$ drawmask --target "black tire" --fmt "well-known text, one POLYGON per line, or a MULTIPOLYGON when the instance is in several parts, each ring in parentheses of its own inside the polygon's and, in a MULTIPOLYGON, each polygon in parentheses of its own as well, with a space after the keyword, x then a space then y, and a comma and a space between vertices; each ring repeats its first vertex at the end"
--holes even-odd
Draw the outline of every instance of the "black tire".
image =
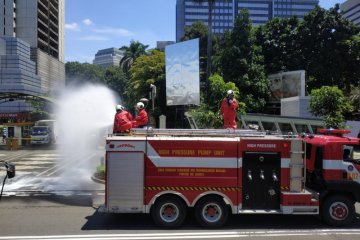
POLYGON ((323 220, 324 221, 328 224, 335 227, 348 225, 354 221, 356 212, 354 203, 352 200, 345 196, 339 195, 335 195, 327 198, 324 202, 321 211, 321 216, 323 220))
POLYGON ((195 211, 195 216, 197 221, 202 227, 207 228, 219 228, 223 226, 226 222, 228 218, 229 212, 229 210, 227 206, 224 202, 222 198, 214 196, 212 197, 206 197, 202 199, 196 204, 195 211))
POLYGON ((176 197, 170 196, 168 197, 164 197, 157 200, 152 208, 151 212, 153 220, 155 224, 163 228, 177 228, 181 226, 184 221, 186 217, 186 207, 183 201, 176 197))

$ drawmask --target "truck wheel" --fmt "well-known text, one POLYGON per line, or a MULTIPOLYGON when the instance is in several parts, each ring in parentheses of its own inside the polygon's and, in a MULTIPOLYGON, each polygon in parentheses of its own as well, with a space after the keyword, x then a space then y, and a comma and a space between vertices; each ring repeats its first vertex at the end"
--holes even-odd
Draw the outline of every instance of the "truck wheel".
POLYGON ((152 217, 155 223, 156 224, 161 227, 166 228, 175 228, 180 227, 185 219, 186 215, 186 207, 184 203, 179 199, 175 197, 166 197, 160 199, 156 201, 151 211, 152 217))
POLYGON ((335 195, 327 198, 324 203, 321 212, 323 220, 328 224, 332 226, 342 226, 350 224, 355 218, 355 207, 353 201, 352 201, 347 197, 339 195, 335 195))
POLYGON ((201 199, 196 205, 195 210, 195 214, 197 222, 203 227, 208 228, 218 228, 222 226, 226 223, 228 217, 229 211, 228 207, 227 207, 222 198, 217 197, 208 197, 201 199))

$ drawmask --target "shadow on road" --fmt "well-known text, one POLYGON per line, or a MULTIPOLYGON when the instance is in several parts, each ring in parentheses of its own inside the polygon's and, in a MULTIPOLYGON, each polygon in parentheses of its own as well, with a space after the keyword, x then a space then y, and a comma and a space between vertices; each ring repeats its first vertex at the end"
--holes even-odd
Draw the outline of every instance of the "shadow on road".
MULTIPOLYGON (((305 215, 257 215, 231 215, 226 225, 221 230, 258 229, 265 229, 282 230, 280 229, 295 230, 322 229, 327 229, 332 228, 321 221, 317 216, 305 215)), ((87 221, 81 230, 154 230, 161 229, 153 223, 150 214, 110 214, 100 213, 96 211, 93 215, 86 217, 87 221)), ((184 224, 179 230, 186 230, 201 229, 201 227, 196 223, 194 215, 192 211, 190 211, 184 224)), ((360 215, 357 213, 357 219, 351 226, 343 227, 341 229, 360 229, 360 215)))

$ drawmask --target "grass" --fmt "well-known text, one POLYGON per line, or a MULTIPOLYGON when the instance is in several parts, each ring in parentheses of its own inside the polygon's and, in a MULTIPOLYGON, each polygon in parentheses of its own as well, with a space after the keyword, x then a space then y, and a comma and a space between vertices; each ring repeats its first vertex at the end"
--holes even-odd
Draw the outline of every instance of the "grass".
POLYGON ((104 180, 105 178, 105 165, 99 165, 98 167, 97 165, 96 172, 97 173, 95 173, 98 178, 104 180))

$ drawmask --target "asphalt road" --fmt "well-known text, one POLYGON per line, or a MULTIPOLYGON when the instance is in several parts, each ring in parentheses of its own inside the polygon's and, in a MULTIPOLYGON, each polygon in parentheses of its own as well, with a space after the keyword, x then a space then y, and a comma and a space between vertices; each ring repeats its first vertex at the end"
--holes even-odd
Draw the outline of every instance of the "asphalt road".
MULTIPOLYGON (((75 153, 69 158, 60 155, 53 149, 38 148, 34 150, 0 151, 0 159, 10 161, 17 165, 17 177, 6 184, 4 196, 0 202, 0 239, 156 239, 265 239, 324 239, 360 239, 360 204, 356 205, 358 215, 356 220, 352 225, 345 228, 330 228, 315 216, 301 215, 231 215, 228 222, 221 230, 209 230, 199 227, 194 218, 191 209, 182 228, 174 230, 167 230, 161 229, 154 225, 150 216, 145 214, 101 214, 96 211, 98 206, 104 202, 104 185, 92 181, 88 174, 78 171, 90 167, 90 174, 99 162, 103 153, 102 149, 89 153, 75 153)), ((0 171, 0 181, 2 176, 0 171)))
POLYGON ((360 214, 352 225, 345 228, 330 228, 324 224, 315 216, 301 215, 296 216, 290 215, 234 215, 230 217, 226 226, 219 230, 207 230, 198 226, 190 210, 187 219, 183 227, 175 230, 163 230, 154 225, 149 215, 139 214, 104 214, 96 212, 97 201, 96 196, 85 196, 73 195, 65 196, 51 195, 43 196, 4 197, 0 203, 0 239, 23 239, 24 237, 36 239, 160 239, 236 239, 244 238, 259 239, 275 239, 280 237, 286 239, 360 239, 360 214))

